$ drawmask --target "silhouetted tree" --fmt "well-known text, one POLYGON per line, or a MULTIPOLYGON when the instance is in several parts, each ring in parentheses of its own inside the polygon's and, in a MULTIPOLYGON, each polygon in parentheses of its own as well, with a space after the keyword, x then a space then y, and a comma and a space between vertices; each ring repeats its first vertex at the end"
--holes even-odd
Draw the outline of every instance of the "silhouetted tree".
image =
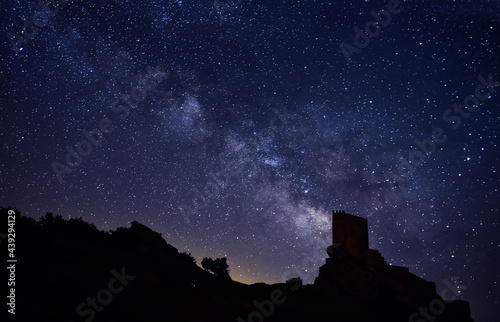
MULTIPOLYGON (((19 215, 20 217, 21 213, 16 207, 12 207, 8 206, 10 207, 0 207, 0 214, 3 216, 7 216, 8 214, 8 210, 13 210, 18 217, 19 215)), ((5 218, 7 217, 3 217, 1 218, 5 218)))
POLYGON ((228 264, 227 263, 227 258, 218 258, 214 260, 214 274, 222 276, 223 275, 227 275, 229 272, 228 268, 229 268, 228 264))
POLYGON ((201 261, 202 266, 205 270, 213 272, 214 275, 221 278, 227 279, 231 279, 229 273, 229 267, 227 263, 227 258, 218 258, 214 260, 210 258, 205 258, 201 261))
POLYGON ((47 232, 51 232, 56 229, 60 227, 63 221, 62 215, 58 215, 54 216, 52 212, 47 212, 46 215, 41 217, 39 221, 40 224, 43 229, 47 232))
POLYGON ((214 267, 214 263, 213 259, 205 257, 202 261, 201 264, 204 269, 208 271, 212 271, 213 272, 214 267))

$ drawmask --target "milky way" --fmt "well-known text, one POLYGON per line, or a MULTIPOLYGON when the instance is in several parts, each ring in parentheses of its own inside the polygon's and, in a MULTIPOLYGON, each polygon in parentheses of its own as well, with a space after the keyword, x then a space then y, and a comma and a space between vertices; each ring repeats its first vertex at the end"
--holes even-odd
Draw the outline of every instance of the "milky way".
POLYGON ((335 209, 368 218, 371 248, 378 249, 390 264, 406 266, 414 273, 436 283, 439 292, 448 280, 461 288, 460 297, 471 302, 473 317, 478 321, 494 321, 500 298, 498 192, 498 131, 500 92, 500 1, 366 1, 334 3, 327 1, 110 1, 61 1, 57 9, 32 2, 3 1, 1 5, 3 40, 1 50, 1 149, 0 206, 16 206, 26 215, 37 218, 49 211, 68 217, 80 217, 107 231, 138 221, 161 233, 168 243, 195 256, 199 263, 203 257, 227 257, 233 279, 247 283, 280 281, 298 275, 310 284, 327 256, 326 248, 331 242, 331 211, 335 209), (372 38, 358 36, 367 28, 372 38))

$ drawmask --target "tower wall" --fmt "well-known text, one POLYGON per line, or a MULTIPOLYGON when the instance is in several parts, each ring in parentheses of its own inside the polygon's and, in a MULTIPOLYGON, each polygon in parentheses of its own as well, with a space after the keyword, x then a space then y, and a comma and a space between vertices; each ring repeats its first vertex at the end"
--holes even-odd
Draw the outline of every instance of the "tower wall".
POLYGON ((349 252, 355 257, 362 260, 366 260, 366 256, 368 249, 368 230, 367 219, 338 211, 333 211, 332 218, 332 237, 333 243, 337 243, 345 245, 349 252))

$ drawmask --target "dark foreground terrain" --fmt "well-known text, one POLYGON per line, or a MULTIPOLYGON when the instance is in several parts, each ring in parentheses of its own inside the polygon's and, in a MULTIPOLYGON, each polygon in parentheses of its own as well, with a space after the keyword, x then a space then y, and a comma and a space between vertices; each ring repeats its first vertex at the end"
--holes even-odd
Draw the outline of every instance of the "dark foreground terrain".
MULTIPOLYGON (((60 217, 47 214, 38 221, 25 217, 18 217, 17 225, 16 318, 21 321, 212 321, 404 321, 422 322, 429 321, 472 322, 467 301, 444 302, 444 309, 438 303, 441 299, 438 294, 425 294, 402 289, 394 290, 395 284, 388 283, 375 271, 367 268, 355 261, 343 247, 336 247, 313 285, 302 285, 297 278, 286 283, 268 285, 262 283, 247 285, 217 276, 199 267, 188 254, 180 253, 157 233, 137 222, 132 222, 131 227, 109 232, 100 231, 92 225, 80 219, 65 220, 60 217), (371 275, 368 283, 350 274, 360 274, 366 271, 371 275), (408 293, 411 297, 399 296, 408 293)), ((2 217, 8 209, 2 208, 2 217)))

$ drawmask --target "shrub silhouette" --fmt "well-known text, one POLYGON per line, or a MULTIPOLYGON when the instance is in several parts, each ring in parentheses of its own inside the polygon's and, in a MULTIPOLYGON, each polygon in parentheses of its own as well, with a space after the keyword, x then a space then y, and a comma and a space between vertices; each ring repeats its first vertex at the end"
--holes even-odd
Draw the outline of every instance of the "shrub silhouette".
POLYGON ((295 278, 291 278, 286 281, 287 284, 292 284, 292 283, 294 284, 303 285, 303 281, 302 281, 301 277, 293 277, 295 278))
POLYGON ((291 285, 292 285, 291 288, 293 290, 295 290, 303 285, 303 282, 301 278, 299 277, 293 277, 295 278, 291 278, 286 281, 286 284, 291 285))
POLYGON ((62 215, 56 215, 54 216, 52 212, 47 212, 46 215, 41 217, 38 223, 41 228, 46 232, 51 234, 55 236, 67 236, 82 235, 82 233, 96 232, 98 231, 94 224, 89 223, 85 221, 81 218, 72 218, 68 220, 63 219, 62 215))
POLYGON ((196 259, 190 254, 192 253, 183 252, 178 255, 180 255, 182 259, 186 260, 187 262, 196 264, 196 259))

